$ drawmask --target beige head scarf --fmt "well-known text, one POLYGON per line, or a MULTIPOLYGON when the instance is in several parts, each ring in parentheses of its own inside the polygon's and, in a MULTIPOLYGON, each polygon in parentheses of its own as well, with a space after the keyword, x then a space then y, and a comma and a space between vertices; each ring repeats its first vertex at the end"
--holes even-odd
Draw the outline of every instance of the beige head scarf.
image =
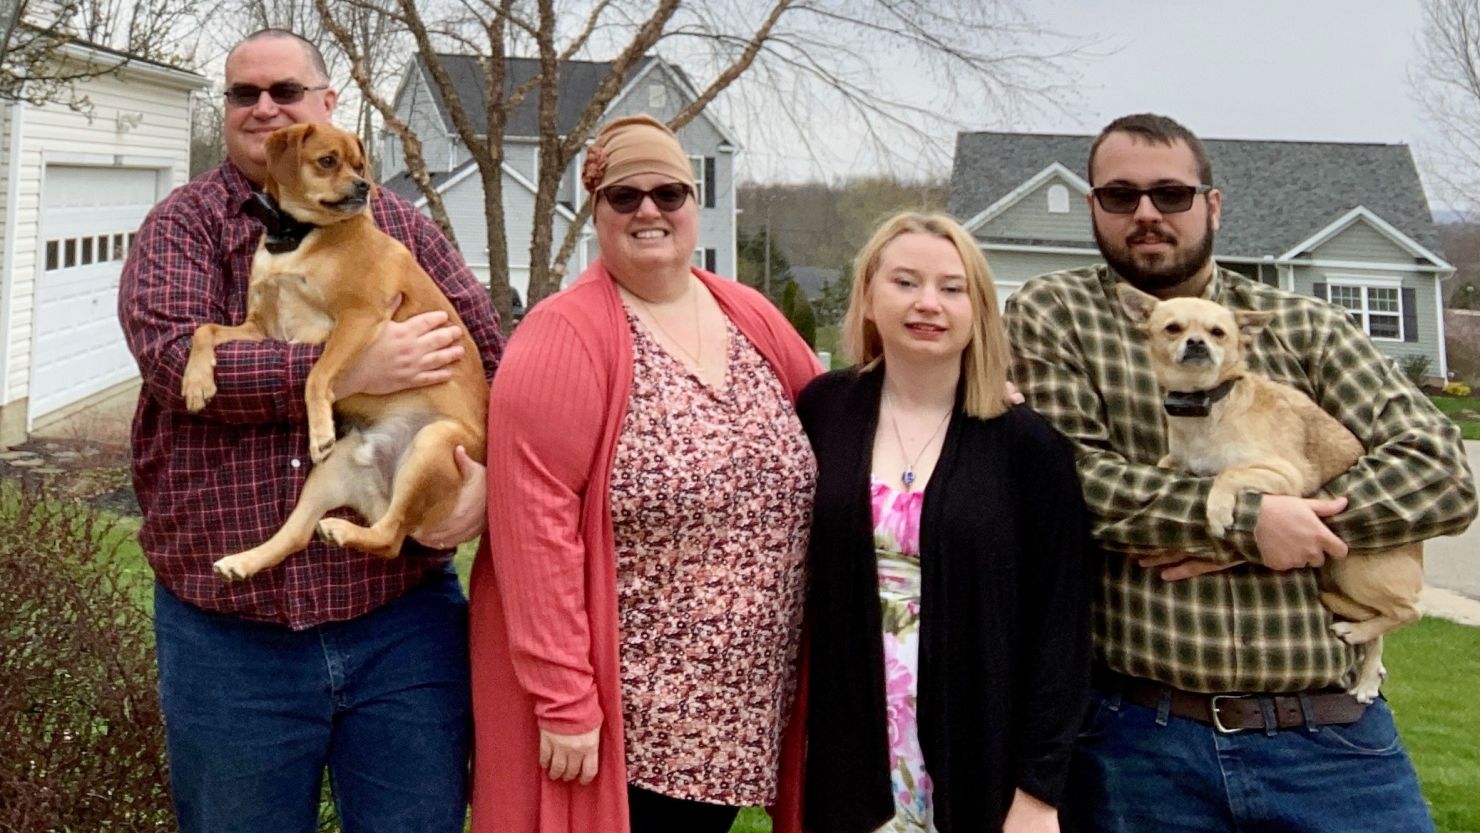
POLYGON ((614 120, 600 129, 592 146, 588 148, 587 157, 582 170, 582 183, 589 192, 594 193, 604 187, 634 175, 647 173, 662 174, 691 186, 695 185, 690 161, 674 134, 667 126, 650 116, 644 114, 614 120))

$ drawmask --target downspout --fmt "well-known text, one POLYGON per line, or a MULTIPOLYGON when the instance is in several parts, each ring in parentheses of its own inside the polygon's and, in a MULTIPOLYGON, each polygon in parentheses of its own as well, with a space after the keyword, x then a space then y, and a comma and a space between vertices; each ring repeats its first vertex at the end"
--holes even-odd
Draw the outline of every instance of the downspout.
POLYGON ((1436 308, 1437 340, 1439 355, 1439 374, 1445 384, 1450 381, 1447 363, 1447 354, 1445 316, 1442 287, 1443 281, 1453 276, 1454 272, 1441 276, 1437 273, 1433 282, 1436 308))
MULTIPOLYGON (((0 331, 5 335, 0 340, 0 404, 8 403, 10 365, 12 356, 14 300, 17 280, 16 257, 18 226, 22 129, 25 107, 25 101, 17 101, 11 105, 9 112, 10 124, 10 148, 7 173, 3 265, 0 274, 0 326, 0 331)), ((43 254, 38 250, 37 258, 43 254)))

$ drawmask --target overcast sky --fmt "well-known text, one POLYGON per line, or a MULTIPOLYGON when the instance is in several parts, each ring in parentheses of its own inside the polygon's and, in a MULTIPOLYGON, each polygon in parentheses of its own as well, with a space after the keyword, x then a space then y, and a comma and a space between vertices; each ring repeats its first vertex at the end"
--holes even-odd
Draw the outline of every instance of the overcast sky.
MULTIPOLYGON (((1015 117, 1012 122, 966 119, 969 129, 1002 129, 1046 132, 1093 133, 1115 116, 1148 110, 1173 116, 1203 137, 1408 143, 1420 158, 1427 136, 1421 110, 1411 96, 1407 73, 1421 25, 1420 0, 1023 0, 1022 7, 1047 29, 1094 42, 1089 51, 1099 53, 1076 63, 1080 81, 1068 98, 1066 112, 1043 111, 1015 117)), ((757 175, 776 164, 761 148, 750 147, 757 175)))

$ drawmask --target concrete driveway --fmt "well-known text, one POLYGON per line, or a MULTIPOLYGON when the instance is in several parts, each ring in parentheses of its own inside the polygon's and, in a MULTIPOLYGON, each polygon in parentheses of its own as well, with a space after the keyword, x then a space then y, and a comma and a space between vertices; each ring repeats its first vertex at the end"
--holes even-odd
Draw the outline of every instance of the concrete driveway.
MULTIPOLYGON (((1476 521, 1463 535, 1432 539, 1425 544, 1425 572, 1427 583, 1480 601, 1480 521, 1476 521)), ((1480 474, 1480 441, 1464 441, 1472 473, 1480 474)))

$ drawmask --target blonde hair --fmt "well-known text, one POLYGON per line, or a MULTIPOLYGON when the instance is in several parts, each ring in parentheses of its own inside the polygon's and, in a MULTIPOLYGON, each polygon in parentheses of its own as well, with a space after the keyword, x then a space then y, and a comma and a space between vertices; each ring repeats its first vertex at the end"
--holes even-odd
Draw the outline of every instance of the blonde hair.
POLYGON ((877 326, 866 318, 869 293, 878 271, 883 251, 896 237, 912 233, 926 234, 946 240, 954 246, 963 264, 972 311, 971 338, 962 355, 962 376, 965 382, 964 409, 969 416, 986 419, 1000 415, 1011 406, 1006 394, 1010 352, 990 268, 976 241, 957 221, 947 215, 904 212, 893 216, 879 226, 855 259, 849 303, 842 325, 843 349, 851 360, 869 370, 883 360, 883 347, 877 326))

